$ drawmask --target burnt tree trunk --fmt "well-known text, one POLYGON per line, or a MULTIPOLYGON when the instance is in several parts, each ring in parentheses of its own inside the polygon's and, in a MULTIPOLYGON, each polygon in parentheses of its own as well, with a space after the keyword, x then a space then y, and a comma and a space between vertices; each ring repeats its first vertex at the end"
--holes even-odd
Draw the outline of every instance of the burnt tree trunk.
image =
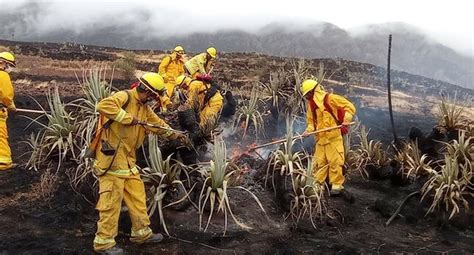
POLYGON ((394 143, 397 148, 399 144, 398 139, 396 133, 394 121, 393 116, 392 102, 391 91, 391 82, 390 75, 391 69, 390 71, 391 57, 391 56, 392 36, 390 33, 389 38, 388 53, 387 72, 387 81, 388 97, 389 111, 392 129, 393 134, 394 138, 394 143))

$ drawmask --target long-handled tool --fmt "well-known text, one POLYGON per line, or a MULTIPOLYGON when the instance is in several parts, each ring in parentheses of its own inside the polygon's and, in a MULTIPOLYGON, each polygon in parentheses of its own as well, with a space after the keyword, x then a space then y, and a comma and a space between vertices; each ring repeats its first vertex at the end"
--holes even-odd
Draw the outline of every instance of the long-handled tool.
POLYGON ((169 131, 182 134, 186 134, 186 132, 178 130, 173 129, 171 128, 159 126, 144 122, 138 122, 138 124, 144 126, 154 128, 156 128, 169 131))
MULTIPOLYGON (((347 123, 333 127, 322 129, 307 133, 308 134, 295 136, 295 138, 301 138, 306 137, 311 135, 329 131, 340 128, 343 126, 350 126, 355 124, 355 122, 349 122, 351 123, 347 123)), ((257 149, 281 143, 286 142, 287 139, 281 139, 275 141, 255 146, 249 149, 249 151, 253 151, 257 149)))
POLYGON ((40 110, 34 110, 28 109, 16 108, 17 113, 18 112, 31 113, 44 114, 48 113, 48 112, 40 110))

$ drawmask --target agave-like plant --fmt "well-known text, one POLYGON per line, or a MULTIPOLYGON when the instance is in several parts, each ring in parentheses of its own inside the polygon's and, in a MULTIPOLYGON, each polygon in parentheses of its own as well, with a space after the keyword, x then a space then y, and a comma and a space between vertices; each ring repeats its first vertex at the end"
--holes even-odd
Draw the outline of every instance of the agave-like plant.
POLYGON ((400 162, 401 166, 402 175, 406 178, 414 180, 421 176, 431 173, 433 170, 431 166, 433 162, 432 160, 428 160, 428 156, 425 154, 422 155, 420 149, 419 151, 417 142, 411 142, 403 144, 403 149, 397 152, 395 159, 400 162))
POLYGON ((84 144, 86 145, 92 141, 97 125, 99 114, 96 109, 96 105, 103 99, 112 95, 113 91, 114 91, 112 86, 114 69, 108 82, 106 78, 107 74, 105 67, 100 67, 82 71, 82 80, 76 75, 77 80, 81 87, 85 97, 75 101, 70 105, 75 106, 79 109, 78 114, 78 119, 80 119, 80 135, 84 140, 84 144))
POLYGON ((451 101, 443 96, 441 101, 438 106, 438 110, 437 114, 439 125, 443 127, 447 130, 455 130, 464 127, 463 114, 465 110, 465 106, 461 105, 456 102, 456 97, 451 101))
POLYGON ((169 234, 164 216, 163 209, 170 206, 176 205, 185 201, 189 197, 189 193, 194 189, 194 186, 179 199, 166 205, 163 205, 166 195, 173 191, 179 190, 186 191, 186 188, 184 184, 180 179, 181 170, 182 171, 187 174, 185 170, 187 167, 179 162, 172 162, 170 154, 165 160, 163 157, 160 149, 158 146, 158 141, 157 137, 153 135, 148 135, 148 147, 149 149, 148 160, 149 167, 142 169, 142 176, 145 183, 149 185, 149 194, 151 194, 148 200, 148 212, 151 217, 158 210, 160 221, 166 234, 169 234))
POLYGON ((251 92, 250 99, 239 107, 237 110, 237 117, 234 123, 234 129, 240 126, 240 123, 243 122, 243 133, 242 138, 245 137, 250 124, 252 122, 255 130, 255 135, 258 135, 264 126, 264 122, 261 114, 258 109, 259 96, 257 89, 253 88, 251 92))
POLYGON ((449 143, 444 143, 446 147, 446 151, 448 155, 450 155, 454 158, 461 164, 471 163, 467 165, 471 171, 474 171, 472 167, 472 162, 474 162, 474 141, 472 136, 470 137, 465 130, 459 130, 458 140, 454 140, 449 143))
POLYGON ((300 169, 296 170, 292 175, 294 179, 292 187, 293 194, 291 194, 292 198, 290 208, 290 215, 296 225, 304 217, 309 217, 313 227, 316 228, 316 219, 322 219, 327 213, 327 208, 326 201, 324 197, 324 190, 320 187, 314 186, 316 185, 313 176, 313 162, 309 157, 308 160, 306 171, 300 169))
MULTIPOLYGON (((103 99, 112 95, 115 89, 112 87, 114 70, 112 68, 112 72, 109 82, 106 77, 107 72, 105 67, 98 67, 82 71, 82 75, 81 80, 76 73, 77 80, 85 96, 70 103, 69 105, 76 108, 76 125, 78 126, 77 143, 80 148, 80 153, 74 159, 77 165, 77 167, 69 169, 68 174, 72 188, 77 191, 79 185, 85 182, 90 182, 91 177, 96 180, 97 178, 93 173, 93 160, 84 157, 90 143, 93 139, 98 125, 99 115, 96 109, 96 105, 103 99)), ((96 181, 92 185, 88 184, 92 190, 95 190, 96 181)))
POLYGON ((356 151, 357 156, 357 166, 362 176, 368 177, 367 166, 373 166, 379 168, 385 166, 389 163, 389 158, 385 151, 382 148, 382 144, 380 141, 370 140, 368 138, 369 131, 366 127, 362 125, 360 129, 360 133, 358 134, 360 141, 360 143, 356 151))
POLYGON ((271 170, 272 174, 272 180, 273 188, 275 188, 275 176, 275 172, 283 176, 288 176, 294 173, 295 170, 300 169, 304 169, 302 164, 303 152, 296 152, 293 150, 293 146, 296 140, 293 133, 293 118, 289 116, 286 119, 286 125, 287 131, 286 136, 286 140, 283 145, 283 149, 279 149, 275 151, 270 155, 270 159, 267 168, 265 186, 271 170))
POLYGON ((230 167, 230 163, 227 157, 227 153, 225 143, 220 137, 215 137, 214 143, 213 158, 208 165, 202 165, 199 170, 204 180, 200 193, 198 206, 199 214, 199 223, 200 230, 205 232, 209 225, 217 204, 217 212, 223 212, 225 220, 224 225, 224 236, 227 229, 227 218, 229 214, 237 225, 244 229, 251 229, 251 228, 237 219, 232 211, 228 191, 231 188, 237 188, 246 191, 256 202, 265 214, 265 211, 257 196, 247 189, 241 186, 229 187, 231 177, 235 171, 229 171, 230 167), (204 212, 207 205, 211 209, 204 229, 202 225, 204 212))
POLYGON ((76 134, 77 128, 76 121, 72 116, 72 114, 66 111, 66 105, 61 100, 58 89, 56 86, 53 91, 48 91, 47 100, 49 107, 49 112, 46 112, 42 106, 37 102, 45 114, 35 119, 30 119, 35 123, 39 124, 43 128, 37 135, 34 142, 35 146, 39 146, 39 148, 35 148, 33 153, 31 155, 27 165, 28 168, 36 169, 51 156, 56 155, 58 156, 58 169, 65 158, 69 153, 74 159, 78 153, 79 147, 76 141, 76 134), (37 120, 44 115, 48 121, 46 125, 37 120), (32 157, 42 157, 40 158, 30 158, 32 157), (30 163, 37 164, 32 166, 30 163), (42 150, 38 154, 38 150, 42 150))
POLYGON ((291 88, 286 86, 287 84, 287 74, 283 69, 278 71, 272 72, 271 71, 268 84, 261 83, 264 89, 265 97, 266 99, 270 99, 272 102, 272 106, 279 111, 281 102, 289 98, 293 92, 291 88))
POLYGON ((469 209, 469 205, 467 197, 472 196, 472 192, 469 191, 473 186, 470 181, 472 178, 473 172, 469 169, 468 165, 473 163, 469 162, 460 165, 456 158, 455 158, 450 155, 445 155, 444 164, 439 172, 435 171, 431 172, 431 177, 423 186, 421 190, 422 194, 422 201, 426 198, 432 196, 432 202, 426 214, 433 213, 436 209, 444 206, 446 212, 450 212, 449 219, 451 218, 460 212, 460 206, 462 206, 466 209, 469 209))

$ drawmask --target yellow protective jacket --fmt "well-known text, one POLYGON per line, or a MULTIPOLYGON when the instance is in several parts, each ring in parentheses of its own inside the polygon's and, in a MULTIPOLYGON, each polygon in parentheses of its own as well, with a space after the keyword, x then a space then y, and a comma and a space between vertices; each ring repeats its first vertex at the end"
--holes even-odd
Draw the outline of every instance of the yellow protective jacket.
POLYGON ((201 81, 196 80, 192 80, 189 85, 187 97, 188 96, 187 104, 193 107, 196 103, 199 107, 199 111, 203 111, 207 108, 214 108, 218 107, 219 111, 223 104, 223 98, 219 90, 208 102, 204 102, 204 98, 208 89, 210 88, 210 85, 201 81), (194 101, 198 100, 198 102, 194 101))
POLYGON ((169 55, 164 57, 160 64, 158 69, 158 73, 162 76, 166 85, 167 89, 168 96, 171 97, 173 92, 174 87, 176 83, 176 78, 179 76, 184 74, 184 58, 177 58, 177 54, 174 52, 169 55))
POLYGON ((213 63, 212 59, 208 61, 207 60, 206 55, 207 57, 207 53, 202 53, 200 54, 195 56, 185 63, 185 66, 188 71, 193 77, 194 78, 197 73, 204 74, 209 72, 211 67, 213 63))
POLYGON ((163 127, 169 127, 168 124, 156 115, 149 106, 142 104, 139 99, 136 89, 131 90, 118 92, 111 96, 104 99, 98 103, 96 107, 97 111, 108 119, 114 120, 108 129, 104 130, 101 135, 101 140, 107 141, 116 151, 115 159, 111 156, 107 156, 101 152, 102 146, 100 142, 96 151, 95 166, 96 170, 101 174, 110 169, 107 173, 118 176, 129 176, 138 173, 136 166, 136 150, 142 145, 147 130, 166 137, 172 136, 172 132, 161 129, 145 128, 140 125, 129 125, 132 121, 134 117, 140 121, 163 127), (129 96, 130 96, 128 105, 125 110, 122 108, 126 102, 129 96))
MULTIPOLYGON (((0 70, 0 104, 4 107, 8 109, 12 109, 16 108, 13 99, 14 101, 14 91, 10 77, 10 75, 6 72, 2 70, 0 70)), ((6 118, 6 116, 2 116, 5 118, 6 118)), ((2 107, 1 105, 0 108, 2 107)))
MULTIPOLYGON (((316 109, 312 110, 311 104, 308 101, 307 108, 307 125, 306 132, 312 132, 318 130, 337 126, 338 124, 334 117, 327 111, 332 111, 335 117, 338 117, 338 108, 345 111, 343 122, 347 123, 351 122, 356 110, 352 103, 342 96, 334 94, 328 94, 328 107, 331 109, 325 109, 324 98, 327 93, 320 91, 315 93, 313 99, 316 105, 316 109)), ((325 145, 334 141, 342 140, 342 135, 340 129, 337 129, 328 131, 317 134, 317 141, 318 145, 325 145)))

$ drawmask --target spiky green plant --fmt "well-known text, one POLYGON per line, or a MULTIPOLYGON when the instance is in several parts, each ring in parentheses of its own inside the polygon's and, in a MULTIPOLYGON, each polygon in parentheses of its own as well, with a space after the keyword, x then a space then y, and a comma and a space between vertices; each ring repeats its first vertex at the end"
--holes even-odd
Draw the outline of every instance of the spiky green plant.
POLYGON ((450 212, 449 219, 450 219, 460 212, 461 205, 465 210, 469 209, 468 197, 474 195, 469 191, 472 187, 472 183, 470 183, 473 173, 467 165, 473 162, 467 162, 464 164, 459 164, 456 158, 450 155, 445 155, 444 164, 442 167, 440 172, 434 171, 431 172, 431 177, 423 186, 421 190, 422 194, 422 201, 428 197, 432 199, 431 204, 426 214, 433 213, 436 209, 444 207, 446 212, 450 212))
POLYGON ((395 159, 400 162, 401 166, 402 175, 406 178, 414 180, 421 176, 431 173, 432 169, 431 165, 434 161, 428 160, 428 155, 424 154, 422 155, 420 150, 418 148, 418 142, 410 142, 403 145, 403 149, 397 152, 395 159))
POLYGON ((474 142, 473 137, 469 137, 467 132, 464 130, 459 130, 458 140, 454 140, 448 143, 444 143, 446 148, 446 153, 454 158, 461 164, 470 163, 468 166, 471 171, 474 171, 472 166, 472 162, 474 162, 474 142))
POLYGON ((443 127, 448 130, 454 130, 464 127, 463 120, 463 114, 465 110, 465 106, 461 105, 456 102, 456 97, 451 101, 443 96, 439 105, 438 106, 438 110, 437 114, 439 125, 443 127))
POLYGON ((283 70, 278 70, 280 71, 271 72, 269 78, 269 84, 260 83, 264 87, 265 99, 270 99, 273 107, 275 107, 279 112, 281 102, 283 102, 289 98, 293 92, 291 87, 287 87, 287 73, 283 70))
MULTIPOLYGON (((198 206, 199 214, 200 230, 205 232, 208 228, 217 204, 217 213, 221 212, 224 213, 224 236, 227 229, 227 218, 229 214, 237 225, 244 229, 250 229, 250 227, 238 220, 232 211, 230 201, 228 194, 230 179, 235 171, 229 171, 230 162, 228 161, 225 143, 220 137, 215 137, 214 143, 213 158, 208 165, 202 165, 199 170, 204 180, 200 193, 198 206), (202 226, 203 217, 205 209, 209 204, 210 210, 207 222, 204 228, 202 226)), ((247 189, 241 186, 236 186, 231 188, 237 188, 246 191, 256 202, 265 214, 265 211, 257 196, 247 189)))
POLYGON ((271 154, 269 162, 267 166, 265 185, 266 185, 268 176, 270 175, 270 170, 272 173, 272 184, 275 189, 274 176, 275 172, 283 176, 286 175, 291 175, 295 170, 300 169, 304 169, 302 163, 303 152, 296 152, 292 149, 296 140, 293 133, 293 118, 289 116, 286 119, 286 125, 287 130, 286 137, 286 142, 283 143, 283 149, 278 149, 271 154))
POLYGON ((292 198, 290 208, 290 215, 296 225, 304 217, 309 217, 313 227, 316 228, 315 220, 324 218, 327 213, 327 208, 324 196, 324 189, 315 183, 313 176, 313 161, 309 158, 306 170, 297 169, 291 176, 294 180, 292 183, 292 192, 291 196, 292 198))
MULTIPOLYGON (((76 108, 75 115, 76 121, 78 128, 77 143, 80 148, 80 154, 75 157, 74 159, 77 165, 75 168, 71 168, 68 172, 71 186, 74 190, 78 190, 78 186, 85 182, 91 182, 91 179, 95 180, 98 178, 93 174, 93 160, 85 158, 85 154, 90 143, 93 139, 97 128, 99 118, 99 114, 96 109, 96 105, 103 99, 112 95, 114 88, 112 87, 114 71, 113 69, 109 80, 107 80, 107 69, 102 66, 96 68, 82 70, 82 77, 80 78, 76 75, 77 80, 84 94, 84 98, 80 98, 70 103, 71 106, 76 108)), ((89 185, 91 189, 95 191, 96 180, 92 185, 89 185)))
POLYGON ((144 181, 148 186, 150 196, 148 200, 148 212, 150 217, 157 211, 158 211, 161 224, 166 233, 169 234, 166 223, 163 211, 164 208, 181 203, 187 199, 194 186, 180 198, 176 201, 163 206, 166 195, 175 190, 180 189, 186 191, 186 188, 184 184, 180 179, 180 173, 185 167, 184 165, 178 162, 172 162, 170 155, 164 160, 160 149, 158 146, 158 141, 157 137, 153 135, 149 135, 148 138, 149 143, 148 144, 149 151, 148 158, 149 167, 142 169, 143 173, 142 174, 144 181))
POLYGON ((44 151, 42 146, 42 142, 44 139, 44 132, 39 132, 35 134, 31 132, 29 139, 23 142, 25 143, 30 147, 31 151, 24 154, 26 154, 31 153, 28 160, 25 166, 29 169, 33 169, 38 172, 40 166, 44 163, 45 159, 45 155, 42 154, 46 151, 44 151))
POLYGON ((113 91, 112 82, 113 84, 113 69, 109 82, 106 78, 107 74, 105 67, 99 67, 87 70, 83 70, 82 75, 82 80, 76 75, 78 82, 81 87, 85 97, 75 101, 70 105, 72 105, 78 108, 78 116, 80 128, 80 135, 84 140, 84 144, 87 145, 91 142, 97 125, 99 114, 96 109, 96 105, 103 99, 112 95, 113 91))
POLYGON ((234 129, 240 126, 240 123, 243 122, 243 133, 242 138, 245 137, 250 124, 251 123, 253 124, 255 131, 256 137, 264 127, 264 122, 261 114, 258 109, 259 96, 256 88, 253 88, 251 92, 250 99, 243 104, 239 106, 236 113, 237 117, 234 122, 234 129))
POLYGON ((368 173, 366 170, 367 166, 373 166, 377 168, 380 168, 387 165, 389 162, 389 158, 385 151, 382 148, 382 143, 379 141, 371 140, 370 141, 368 137, 369 131, 366 127, 362 125, 360 129, 360 133, 358 134, 360 141, 360 143, 356 151, 357 163, 357 168, 360 172, 362 176, 368 177, 368 173))
POLYGON ((47 96, 47 100, 49 107, 49 112, 46 112, 42 106, 37 102, 45 113, 44 115, 47 119, 47 125, 37 120, 42 116, 36 119, 30 119, 35 123, 39 124, 43 129, 39 131, 37 139, 35 142, 40 147, 41 153, 35 151, 31 155, 29 161, 38 165, 27 165, 27 167, 36 169, 51 156, 56 155, 58 156, 58 169, 68 154, 75 158, 80 149, 76 141, 76 134, 77 128, 76 121, 72 116, 72 114, 67 112, 65 108, 66 108, 59 95, 58 87, 55 87, 53 91, 49 90, 47 96), (36 159, 31 157, 42 157, 36 159))

